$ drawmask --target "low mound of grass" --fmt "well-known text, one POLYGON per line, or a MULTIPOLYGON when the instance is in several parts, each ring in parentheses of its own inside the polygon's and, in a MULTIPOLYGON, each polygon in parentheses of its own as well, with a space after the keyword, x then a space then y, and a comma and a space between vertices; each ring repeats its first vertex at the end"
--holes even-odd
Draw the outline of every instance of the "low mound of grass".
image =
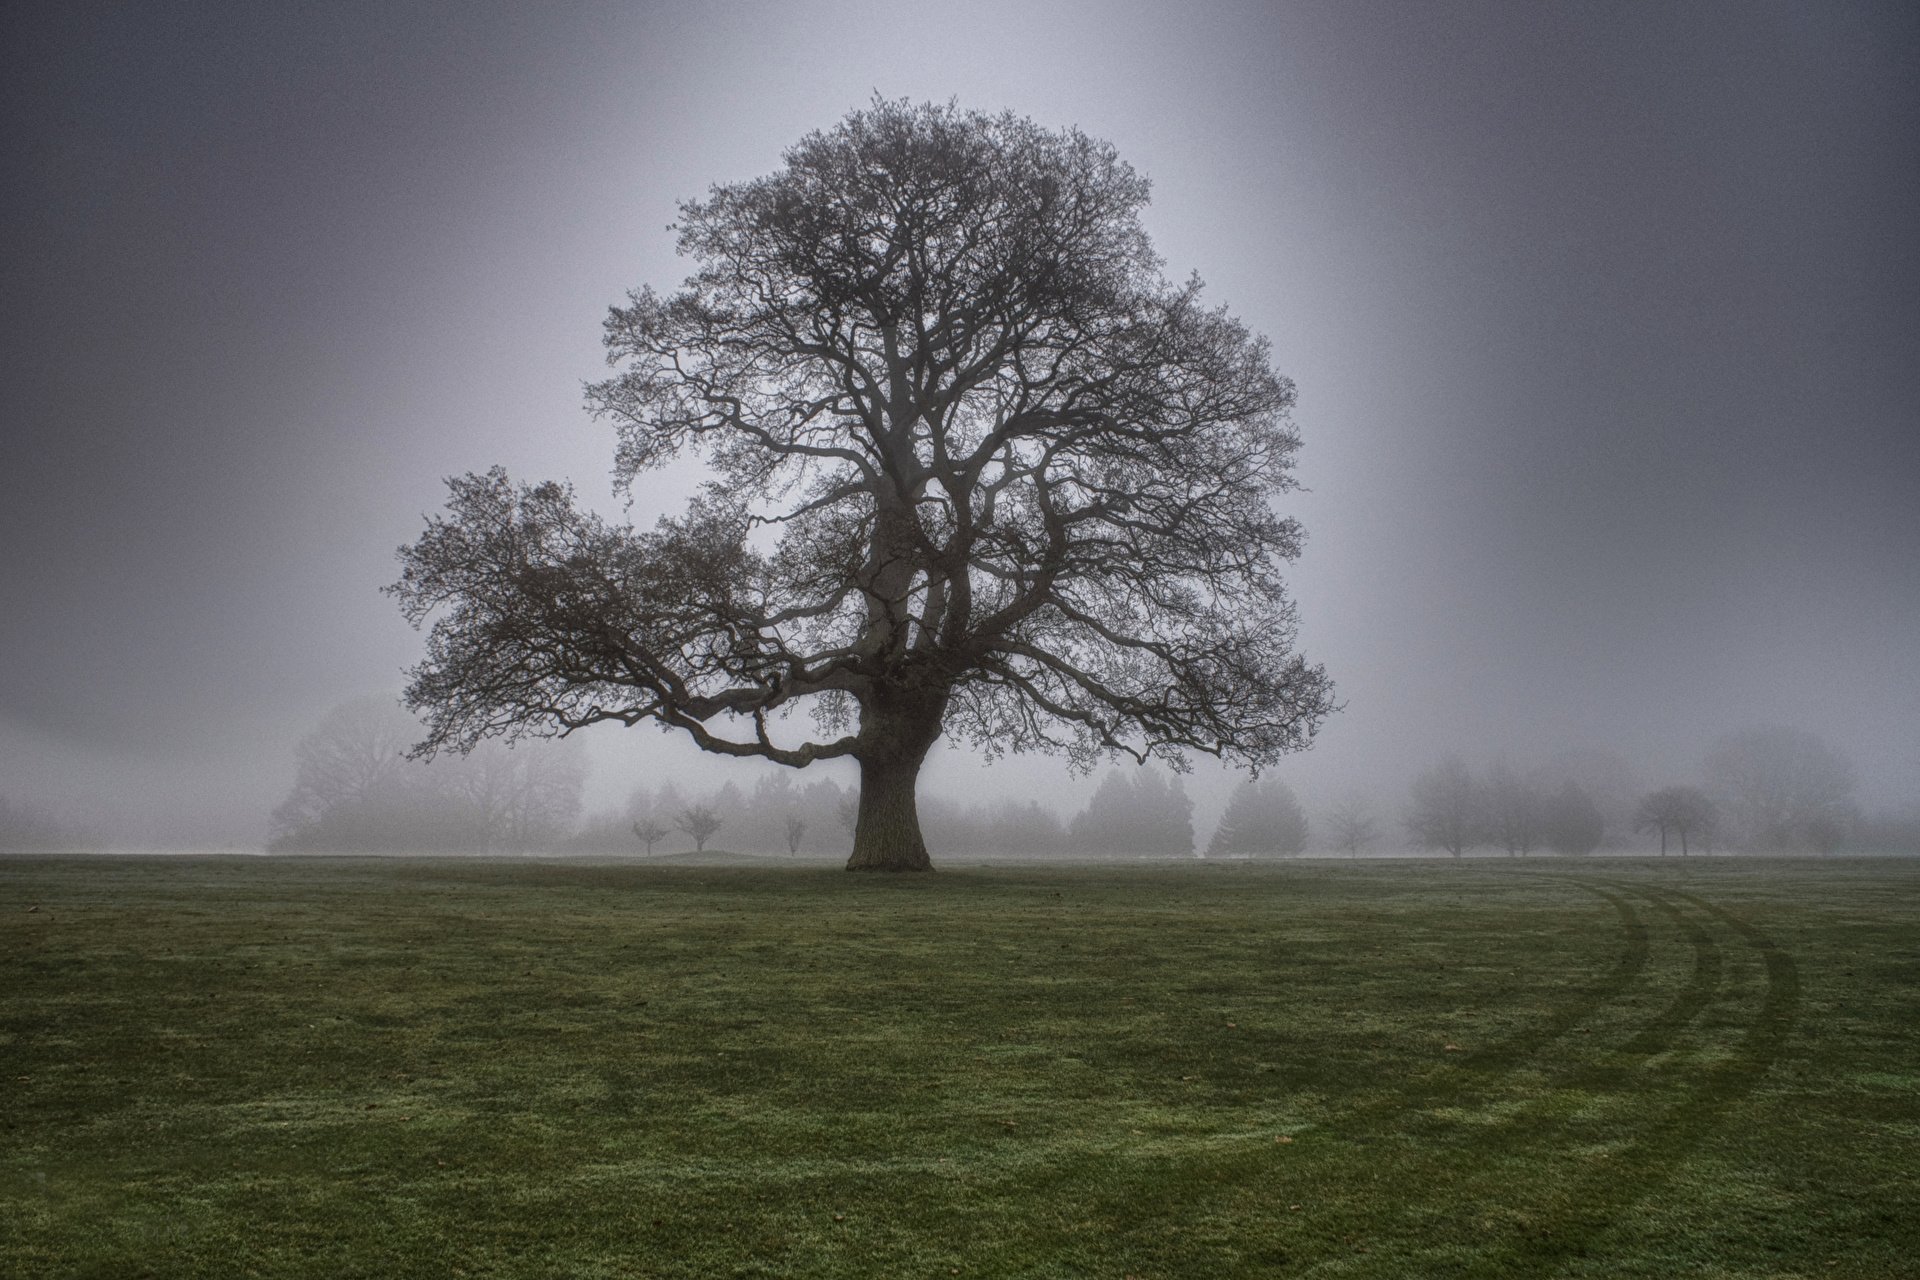
POLYGON ((1912 993, 1920 966, 1920 868, 1906 863, 1585 863, 1543 871, 1498 864, 1265 864, 951 869, 933 877, 868 877, 711 854, 727 865, 256 859, 0 859, 0 1275, 519 1276, 1904 1276, 1920 1252, 1910 1181, 1920 1159, 1912 993))

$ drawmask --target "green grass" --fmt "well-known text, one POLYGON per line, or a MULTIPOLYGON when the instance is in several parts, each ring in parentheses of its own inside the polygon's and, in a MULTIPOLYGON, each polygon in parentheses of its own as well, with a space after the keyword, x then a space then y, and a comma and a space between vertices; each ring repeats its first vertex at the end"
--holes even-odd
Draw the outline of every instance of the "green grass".
POLYGON ((0 859, 0 1276, 1128 1277, 1920 1276, 1920 865, 1905 862, 1581 861, 949 869, 930 877, 857 877, 825 869, 332 860, 0 859))

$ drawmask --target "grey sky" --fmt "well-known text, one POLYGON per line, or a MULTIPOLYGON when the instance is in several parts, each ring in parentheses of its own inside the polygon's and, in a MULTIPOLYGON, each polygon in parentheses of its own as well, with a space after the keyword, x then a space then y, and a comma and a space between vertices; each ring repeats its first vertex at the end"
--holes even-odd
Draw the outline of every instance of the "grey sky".
MULTIPOLYGON (((420 644, 378 593, 450 474, 502 462, 521 477, 567 476, 606 508, 611 438, 579 409, 580 383, 599 374, 598 320, 628 288, 684 275, 664 228, 678 199, 774 168, 782 147, 879 93, 1015 111, 1109 139, 1156 184, 1149 222, 1172 275, 1198 269, 1216 297, 1274 339, 1277 365, 1300 383, 1308 554, 1294 575, 1307 650, 1333 673, 1349 707, 1286 774, 1313 798, 1367 782, 1391 810, 1410 771, 1448 747, 1481 759, 1593 742, 1625 750, 1650 782, 1689 773, 1714 735, 1755 721, 1803 724, 1855 756, 1870 804, 1920 794, 1920 43, 1920 19, 1908 4, 1309 4, 984 4, 7 6, 0 16, 4 346, 0 423, 0 790, 162 839, 255 840, 292 775, 291 744, 337 700, 396 686, 420 644)), ((605 797, 642 769, 699 763, 648 730, 595 742, 605 797)), ((949 759, 931 785, 1056 786, 1057 769, 1015 761, 985 775, 949 759)), ((670 475, 635 504, 637 520, 674 501, 670 475)))

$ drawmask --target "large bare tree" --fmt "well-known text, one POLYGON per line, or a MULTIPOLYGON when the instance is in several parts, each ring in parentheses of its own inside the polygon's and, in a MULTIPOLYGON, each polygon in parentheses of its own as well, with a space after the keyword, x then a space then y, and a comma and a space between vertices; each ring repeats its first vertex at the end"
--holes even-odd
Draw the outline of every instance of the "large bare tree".
POLYGON ((1149 187, 1106 143, 1011 116, 878 101, 793 147, 772 176, 719 187, 681 206, 677 247, 697 268, 674 294, 640 289, 607 317, 605 340, 614 375, 589 390, 589 405, 617 429, 620 482, 690 452, 716 477, 683 515, 641 532, 579 510, 563 485, 516 486, 500 471, 453 480, 449 507, 403 555, 396 595, 412 621, 438 615, 407 697, 430 723, 422 750, 464 749, 492 734, 567 732, 597 722, 658 722, 713 752, 800 765, 839 756, 859 762, 861 787, 851 869, 923 869, 930 865, 915 806, 915 778, 943 732, 997 751, 1060 750, 1084 767, 1108 752, 1173 759, 1198 751, 1257 768, 1305 746, 1333 705, 1330 681, 1293 650, 1295 616, 1278 571, 1301 547, 1301 529, 1272 500, 1294 486, 1293 384, 1270 367, 1266 342, 1201 298, 1198 280, 1169 284, 1139 220, 1149 187))

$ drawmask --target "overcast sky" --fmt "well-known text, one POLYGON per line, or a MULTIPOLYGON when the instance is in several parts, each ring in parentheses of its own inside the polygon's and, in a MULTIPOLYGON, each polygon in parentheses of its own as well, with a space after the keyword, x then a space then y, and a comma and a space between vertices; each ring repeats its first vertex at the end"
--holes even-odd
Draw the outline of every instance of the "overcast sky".
MULTIPOLYGON (((1 8, 0 312, 0 790, 138 839, 255 843, 292 777, 292 745, 336 701, 397 687, 422 644, 379 591, 453 474, 502 462, 521 478, 566 477, 610 513, 611 434, 580 409, 582 382, 600 376, 599 319, 630 287, 684 276, 666 229, 678 200, 774 169, 785 146, 879 94, 1006 109, 1105 138, 1155 183, 1148 224, 1173 276, 1199 271, 1214 297, 1273 339, 1276 365, 1299 382, 1308 551, 1294 572, 1306 650, 1334 675, 1346 704, 1312 752, 1282 769, 1310 800, 1365 783, 1391 812, 1410 773, 1449 748, 1480 762, 1593 743, 1625 752, 1649 784, 1688 778, 1716 734, 1758 722, 1802 725, 1854 756, 1869 806, 1920 798, 1920 21, 1910 3, 1564 4, 398 4, 98 6, 66 0, 1 8)), ((708 767, 650 730, 604 729, 594 743, 601 801, 650 769, 708 767)), ((946 760, 932 785, 1057 790, 1057 765, 946 760)), ((640 523, 675 503, 671 477, 637 495, 640 523)), ((1227 783, 1205 773, 1190 784, 1206 807, 1227 783)))

